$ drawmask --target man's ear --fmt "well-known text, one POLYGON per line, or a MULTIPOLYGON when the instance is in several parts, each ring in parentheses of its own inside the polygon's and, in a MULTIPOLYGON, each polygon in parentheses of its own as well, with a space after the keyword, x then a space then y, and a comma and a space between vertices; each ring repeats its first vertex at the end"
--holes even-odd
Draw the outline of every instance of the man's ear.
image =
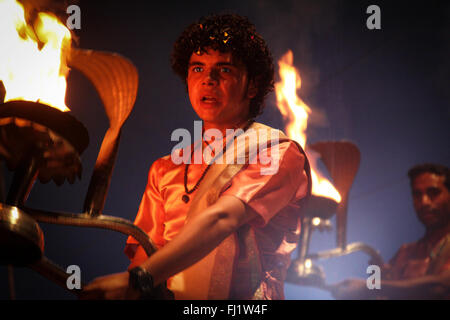
POLYGON ((253 99, 257 94, 258 90, 256 85, 255 80, 249 80, 247 88, 247 96, 249 99, 253 99))

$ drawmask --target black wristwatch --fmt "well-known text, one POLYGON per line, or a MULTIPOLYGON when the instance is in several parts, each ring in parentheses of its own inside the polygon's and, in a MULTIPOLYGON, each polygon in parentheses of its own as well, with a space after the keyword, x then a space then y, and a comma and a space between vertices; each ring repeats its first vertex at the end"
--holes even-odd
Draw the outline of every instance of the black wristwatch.
POLYGON ((154 294, 154 285, 153 278, 149 272, 139 266, 129 270, 129 286, 134 289, 138 291, 141 299, 151 299, 154 294))

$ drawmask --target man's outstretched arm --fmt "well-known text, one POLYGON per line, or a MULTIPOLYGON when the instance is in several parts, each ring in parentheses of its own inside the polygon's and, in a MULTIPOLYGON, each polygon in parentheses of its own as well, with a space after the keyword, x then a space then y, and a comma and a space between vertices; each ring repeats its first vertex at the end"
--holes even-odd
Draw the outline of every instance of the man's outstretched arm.
POLYGON ((147 259, 141 266, 152 274, 156 285, 161 283, 171 276, 187 268, 203 258, 223 241, 227 237, 244 224, 258 216, 252 209, 246 209, 246 205, 240 200, 232 196, 221 196, 215 204, 207 208, 203 212, 188 220, 186 224, 175 238, 160 250, 147 259))
POLYGON ((439 274, 422 276, 422 277, 413 278, 406 280, 387 280, 381 282, 382 287, 381 294, 391 299, 428 299, 426 298, 437 299, 450 295, 450 270, 447 271, 439 274))
POLYGON ((437 275, 429 275, 403 280, 385 280, 381 281, 381 289, 375 289, 369 290, 366 285, 366 280, 362 279, 352 279, 346 280, 334 286, 332 293, 335 298, 340 299, 373 299, 377 298, 392 299, 440 299, 450 296, 450 269, 437 275))
MULTIPOLYGON (((151 274, 155 285, 161 284, 169 278, 197 262, 203 258, 223 241, 227 237, 244 224, 257 217, 257 213, 245 205, 242 201, 235 197, 231 196, 221 196, 215 204, 209 207, 199 214, 188 220, 186 224, 174 239, 147 259, 141 266, 151 274)), ((136 293, 128 288, 128 272, 124 272, 97 278, 83 289, 84 294, 83 298, 96 298, 117 299, 129 297, 136 298, 136 293)))

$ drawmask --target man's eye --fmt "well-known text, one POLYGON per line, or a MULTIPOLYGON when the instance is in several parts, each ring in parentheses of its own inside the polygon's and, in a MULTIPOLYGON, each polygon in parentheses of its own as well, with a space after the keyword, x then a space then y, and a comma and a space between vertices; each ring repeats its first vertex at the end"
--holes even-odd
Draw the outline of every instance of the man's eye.
POLYGON ((230 73, 231 71, 231 69, 226 67, 222 67, 221 70, 221 72, 226 73, 230 73))
POLYGON ((197 66, 198 67, 194 67, 192 70, 192 71, 198 73, 196 72, 200 72, 204 70, 202 68, 197 66))
POLYGON ((438 196, 440 194, 441 190, 438 188, 429 188, 428 190, 427 188, 427 193, 430 198, 434 198, 438 196))

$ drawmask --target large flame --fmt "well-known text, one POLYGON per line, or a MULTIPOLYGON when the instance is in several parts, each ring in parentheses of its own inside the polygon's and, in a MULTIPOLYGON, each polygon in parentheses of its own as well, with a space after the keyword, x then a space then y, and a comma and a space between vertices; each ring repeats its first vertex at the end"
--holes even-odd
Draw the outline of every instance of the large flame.
POLYGON ((66 58, 69 53, 71 42, 71 34, 67 27, 53 15, 48 13, 39 13, 35 21, 34 28, 27 24, 23 6, 15 0, 0 0, 0 39, 1 43, 0 58, 0 79, 3 83, 6 90, 5 102, 12 100, 23 100, 43 103, 63 111, 70 111, 65 104, 65 96, 67 84, 66 80, 69 70, 66 64, 66 58))
MULTIPOLYGON (((306 133, 308 117, 311 112, 311 110, 297 94, 297 90, 301 88, 301 78, 299 73, 293 64, 293 54, 290 49, 278 62, 281 81, 275 84, 275 88, 278 108, 283 116, 287 120, 286 131, 287 135, 292 139, 296 141, 305 149, 307 137, 306 133)), ((321 175, 317 168, 317 155, 310 152, 308 155, 311 167, 312 187, 312 193, 315 195, 333 199, 339 203, 342 198, 331 182, 321 175)))

